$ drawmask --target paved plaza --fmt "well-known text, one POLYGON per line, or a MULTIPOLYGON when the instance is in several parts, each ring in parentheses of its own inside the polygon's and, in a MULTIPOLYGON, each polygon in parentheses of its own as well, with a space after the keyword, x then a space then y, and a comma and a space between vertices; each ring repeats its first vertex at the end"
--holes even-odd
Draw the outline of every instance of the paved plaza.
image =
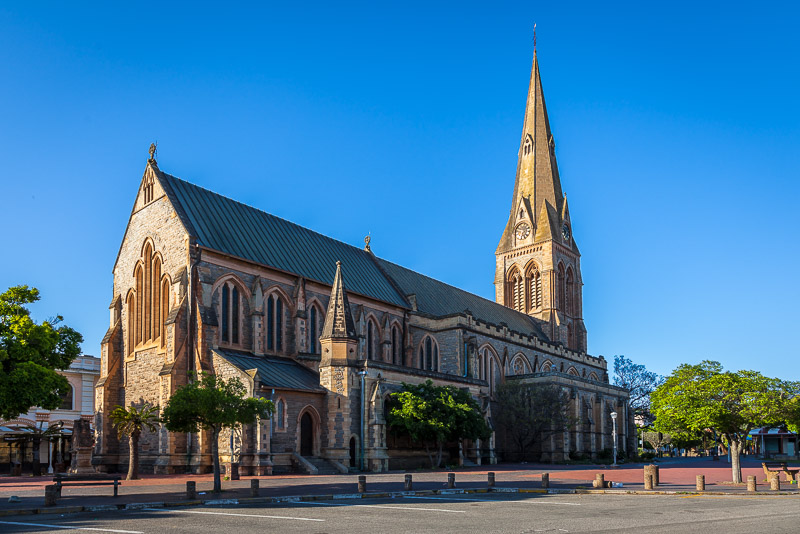
POLYGON ((710 531, 745 532, 796 533, 800 528, 797 496, 778 495, 767 497, 753 497, 726 495, 558 495, 520 495, 483 494, 477 495, 427 496, 369 500, 331 500, 309 503, 284 503, 277 505, 180 507, 55 516, 0 517, 0 532, 46 532, 88 528, 95 532, 142 534, 166 532, 225 532, 229 534, 262 531, 293 533, 418 533, 475 532, 532 533, 536 532, 705 533, 710 531))

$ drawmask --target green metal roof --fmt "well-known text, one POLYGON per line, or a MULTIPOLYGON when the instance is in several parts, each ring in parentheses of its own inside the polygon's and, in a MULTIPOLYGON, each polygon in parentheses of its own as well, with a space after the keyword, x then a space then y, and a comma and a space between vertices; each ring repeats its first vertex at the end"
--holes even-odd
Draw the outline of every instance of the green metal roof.
POLYGON ((330 285, 334 279, 337 261, 341 261, 346 274, 348 291, 406 308, 409 304, 392 286, 373 261, 370 253, 228 198, 165 173, 158 171, 164 189, 189 233, 195 238, 200 246, 271 267, 330 285))
POLYGON ((526 334, 530 333, 542 340, 549 340, 537 323, 529 316, 494 302, 379 258, 378 260, 385 272, 390 276, 405 295, 415 295, 418 312, 437 317, 459 314, 468 310, 476 319, 497 325, 504 323, 512 330, 526 334))
POLYGON ((543 340, 549 340, 534 319, 527 315, 379 258, 368 252, 228 198, 155 169, 164 189, 186 229, 199 245, 204 247, 330 285, 335 277, 337 260, 342 262, 345 273, 347 291, 405 308, 411 308, 404 295, 415 294, 418 312, 436 317, 460 314, 468 310, 476 319, 498 325, 503 322, 511 329, 520 333, 533 335, 543 340))
POLYGON ((292 359, 273 356, 257 356, 252 353, 219 348, 212 351, 242 371, 257 370, 260 383, 267 388, 314 391, 325 392, 326 390, 319 385, 319 375, 312 370, 292 359))

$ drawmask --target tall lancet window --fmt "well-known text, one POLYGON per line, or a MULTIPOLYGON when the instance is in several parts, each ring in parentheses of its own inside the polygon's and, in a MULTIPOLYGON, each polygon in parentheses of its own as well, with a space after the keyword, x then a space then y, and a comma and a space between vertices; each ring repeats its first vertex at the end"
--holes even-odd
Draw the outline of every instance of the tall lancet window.
POLYGON ((283 351, 284 324, 283 315, 283 300, 276 294, 271 294, 267 300, 267 350, 279 352, 283 351))
POLYGON ((238 345, 240 342, 240 316, 241 302, 240 293, 236 285, 232 281, 223 282, 220 292, 220 339, 221 343, 226 344, 238 345))
POLYGON ((506 298, 506 305, 516 310, 521 311, 525 311, 525 287, 524 280, 518 268, 514 267, 507 277, 506 298))
POLYGON ((566 312, 570 315, 575 315, 577 306, 576 307, 575 290, 574 277, 572 268, 568 267, 566 275, 566 285, 565 289, 566 297, 566 312))
POLYGON ((558 289, 558 306, 560 310, 566 311, 566 302, 565 279, 565 270, 563 264, 559 264, 558 269, 557 279, 558 289))
POLYGON ((536 310, 542 306, 542 280, 541 273, 536 265, 532 264, 528 269, 526 276, 526 286, 528 293, 528 304, 529 310, 536 310))
POLYGON ((525 140, 523 144, 523 156, 527 156, 532 153, 533 147, 533 142, 532 138, 530 134, 526 134, 525 140))

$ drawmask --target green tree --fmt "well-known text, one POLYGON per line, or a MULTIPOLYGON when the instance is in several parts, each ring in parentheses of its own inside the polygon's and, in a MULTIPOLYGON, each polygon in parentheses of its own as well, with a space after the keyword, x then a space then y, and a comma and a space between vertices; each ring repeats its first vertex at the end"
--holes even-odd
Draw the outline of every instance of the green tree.
POLYGON ((559 387, 545 384, 525 384, 517 380, 510 380, 498 387, 495 393, 497 408, 494 419, 516 446, 520 461, 527 458, 528 451, 537 443, 541 443, 553 435, 571 428, 577 422, 569 414, 570 396, 559 387))
POLYGON ((654 372, 648 371, 644 365, 634 363, 631 359, 618 354, 614 359, 614 369, 613 378, 614 384, 625 389, 630 393, 628 403, 631 410, 639 419, 644 426, 652 424, 653 419, 650 408, 650 394, 660 385, 664 382, 664 377, 654 372))
POLYGON ((682 431, 701 432, 706 429, 712 429, 724 437, 730 448, 733 483, 742 482, 740 459, 748 433, 754 428, 767 425, 779 425, 785 422, 792 395, 787 389, 787 383, 773 378, 766 377, 755 371, 724 372, 720 363, 712 361, 704 361, 697 365, 682 364, 651 395, 652 411, 656 418, 655 429, 663 432, 682 431))
POLYGON ((62 401, 62 395, 68 394, 70 387, 67 379, 55 371, 67 368, 76 356, 80 355, 80 343, 84 340, 79 333, 64 325, 59 325, 63 318, 58 316, 38 324, 31 318, 29 309, 25 306, 39 300, 39 290, 22 285, 10 288, 0 295, 0 419, 14 419, 34 406, 50 410, 58 408, 62 401))
POLYGON ((127 409, 122 406, 116 406, 109 416, 118 433, 129 438, 129 467, 126 480, 139 480, 139 441, 141 434, 145 428, 154 433, 158 430, 159 419, 157 407, 144 402, 143 406, 137 407, 133 404, 127 409))
POLYGON ((212 374, 202 373, 199 379, 180 388, 172 395, 162 413, 162 419, 168 430, 175 432, 197 432, 201 429, 211 433, 211 441, 214 475, 214 493, 221 492, 218 438, 222 429, 234 429, 243 424, 253 424, 260 418, 270 418, 274 408, 272 401, 261 398, 246 397, 246 389, 238 378, 225 379, 212 374))
POLYGON ((423 444, 431 462, 432 469, 441 465, 444 444, 449 441, 464 439, 485 439, 492 433, 483 417, 479 406, 468 391, 451 386, 435 386, 430 379, 418 385, 403 384, 402 391, 392 394, 393 401, 389 413, 389 426, 395 433, 407 433, 413 441, 423 444))

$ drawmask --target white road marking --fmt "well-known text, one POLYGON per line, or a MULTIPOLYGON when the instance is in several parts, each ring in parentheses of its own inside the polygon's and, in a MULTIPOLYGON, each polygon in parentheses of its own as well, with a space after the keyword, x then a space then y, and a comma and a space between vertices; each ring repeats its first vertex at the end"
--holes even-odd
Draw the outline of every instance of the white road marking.
POLYGON ((481 499, 471 498, 467 499, 444 497, 407 496, 403 498, 416 499, 439 500, 447 500, 451 502, 455 501, 472 502, 509 503, 534 504, 567 505, 565 506, 579 506, 582 504, 576 503, 570 503, 554 501, 540 500, 512 501, 505 501, 490 499, 481 499))
POLYGON ((262 515, 258 514, 227 513, 225 512, 200 511, 192 510, 177 510, 173 509, 169 510, 150 508, 146 508, 143 510, 164 512, 168 511, 180 513, 216 515, 263 518, 307 521, 322 522, 327 521, 324 519, 308 518, 285 516, 262 515))
POLYGON ((144 534, 140 531, 121 530, 115 529, 109 529, 86 527, 81 527, 61 525, 51 524, 43 524, 26 522, 22 522, 0 521, 0 524, 43 527, 55 529, 63 529, 82 530, 106 532, 126 534, 144 534))
POLYGON ((312 505, 335 506, 367 507, 370 508, 396 509, 403 510, 431 511, 453 513, 466 513, 466 511, 432 508, 424 508, 400 506, 379 505, 334 503, 312 502, 298 502, 297 504, 312 505))

